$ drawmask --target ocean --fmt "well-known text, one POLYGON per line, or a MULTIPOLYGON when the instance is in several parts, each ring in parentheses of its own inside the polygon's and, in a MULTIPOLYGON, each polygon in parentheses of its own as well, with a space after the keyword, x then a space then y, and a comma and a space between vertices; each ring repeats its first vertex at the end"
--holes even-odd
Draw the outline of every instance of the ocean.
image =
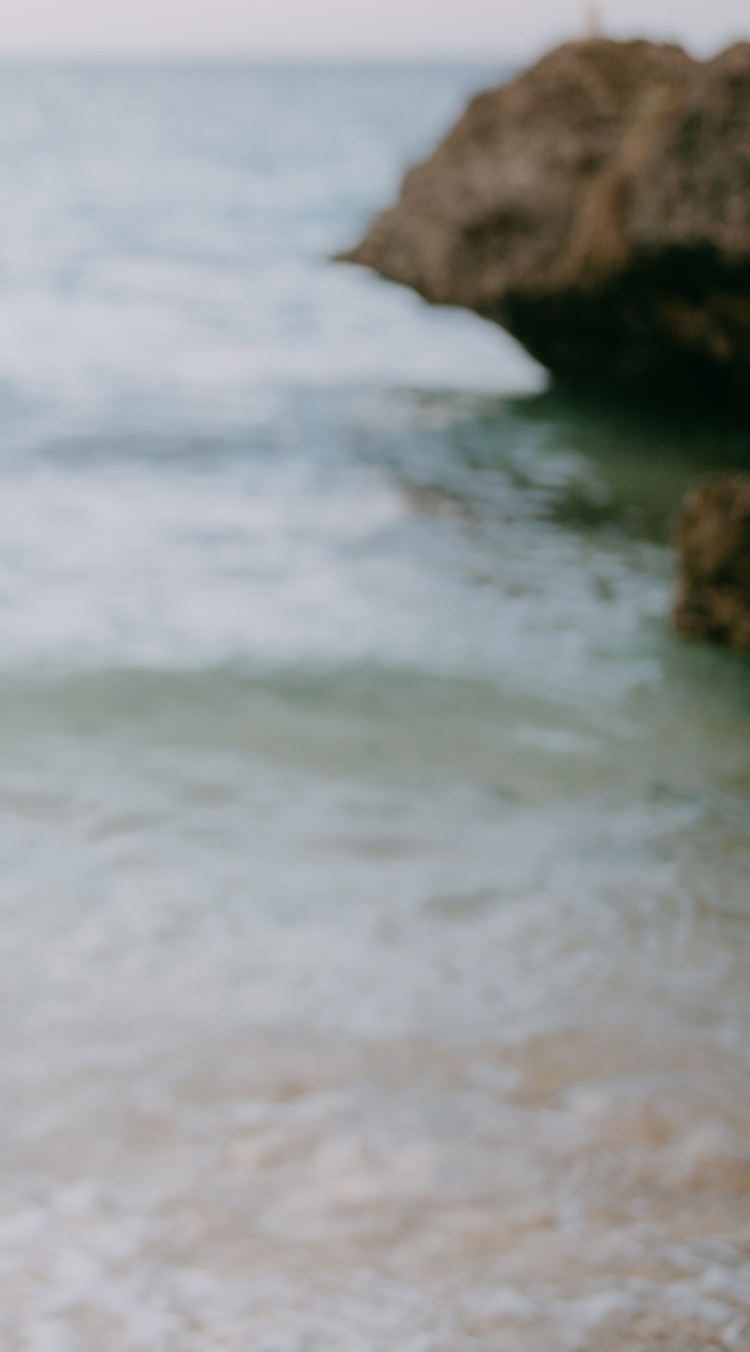
POLYGON ((680 642, 670 634, 671 519, 686 488, 708 470, 750 466, 750 432, 560 392, 502 331, 330 260, 396 192, 405 166, 427 153, 473 92, 505 75, 496 67, 4 67, 0 73, 0 1097, 0 1348, 8 1352, 681 1352, 750 1348, 750 986, 750 675, 745 659, 680 642))

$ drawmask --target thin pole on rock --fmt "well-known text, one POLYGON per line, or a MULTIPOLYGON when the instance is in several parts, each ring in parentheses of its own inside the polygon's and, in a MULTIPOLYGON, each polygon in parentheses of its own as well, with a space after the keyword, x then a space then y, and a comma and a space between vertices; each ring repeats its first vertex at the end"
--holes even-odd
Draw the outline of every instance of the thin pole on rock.
POLYGON ((586 13, 586 38, 593 39, 600 37, 602 32, 601 28, 600 11, 598 4, 592 3, 587 6, 586 13))

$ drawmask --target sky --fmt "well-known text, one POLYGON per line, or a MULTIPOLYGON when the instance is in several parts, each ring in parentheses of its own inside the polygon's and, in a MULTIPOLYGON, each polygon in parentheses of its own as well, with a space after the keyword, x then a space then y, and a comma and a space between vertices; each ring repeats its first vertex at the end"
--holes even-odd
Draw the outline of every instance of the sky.
MULTIPOLYGON (((529 58, 558 41, 579 35, 585 28, 587 0, 12 0, 0 8, 0 58, 31 57, 315 57, 430 57, 529 58)), ((611 37, 642 36, 680 41, 697 55, 709 54, 741 36, 750 39, 750 0, 600 0, 601 27, 611 37)))

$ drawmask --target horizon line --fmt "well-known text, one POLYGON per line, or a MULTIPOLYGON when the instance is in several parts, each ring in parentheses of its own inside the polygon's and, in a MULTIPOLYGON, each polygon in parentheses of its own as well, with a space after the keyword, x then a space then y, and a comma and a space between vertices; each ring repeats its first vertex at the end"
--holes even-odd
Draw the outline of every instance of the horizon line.
MULTIPOLYGON (((564 43, 582 39, 578 34, 556 34, 543 44, 532 43, 522 48, 498 49, 490 55, 486 50, 376 50, 366 52, 358 49, 340 50, 243 50, 219 48, 210 51, 163 49, 147 50, 135 48, 128 50, 34 50, 0 51, 0 68, 39 66, 69 66, 238 67, 292 67, 462 66, 490 67, 497 64, 510 68, 519 68, 535 62, 547 52, 564 43)), ((693 45, 675 35, 666 34, 645 39, 658 44, 676 44, 698 60, 709 59, 736 42, 750 40, 749 35, 727 34, 717 47, 695 49, 693 45)), ((630 35, 602 34, 616 42, 634 40, 630 35)))
MULTIPOLYGON (((13 65, 74 63, 131 64, 135 63, 164 64, 277 65, 283 64, 306 65, 455 64, 493 65, 493 58, 484 52, 469 50, 450 53, 444 50, 404 52, 377 51, 373 52, 351 51, 244 51, 218 49, 214 51, 134 51, 56 51, 0 52, 0 66, 13 65)), ((527 58, 528 54, 498 50, 495 60, 514 61, 527 58)))

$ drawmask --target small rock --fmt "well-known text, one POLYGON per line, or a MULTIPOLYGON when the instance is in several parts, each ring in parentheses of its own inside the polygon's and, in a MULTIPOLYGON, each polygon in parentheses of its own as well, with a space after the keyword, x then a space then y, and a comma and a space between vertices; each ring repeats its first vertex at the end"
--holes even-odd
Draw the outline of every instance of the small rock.
POLYGON ((674 612, 676 630, 685 636, 725 644, 739 652, 750 653, 750 477, 736 476, 707 481, 687 498, 677 525, 676 542, 680 559, 680 577, 674 612))

